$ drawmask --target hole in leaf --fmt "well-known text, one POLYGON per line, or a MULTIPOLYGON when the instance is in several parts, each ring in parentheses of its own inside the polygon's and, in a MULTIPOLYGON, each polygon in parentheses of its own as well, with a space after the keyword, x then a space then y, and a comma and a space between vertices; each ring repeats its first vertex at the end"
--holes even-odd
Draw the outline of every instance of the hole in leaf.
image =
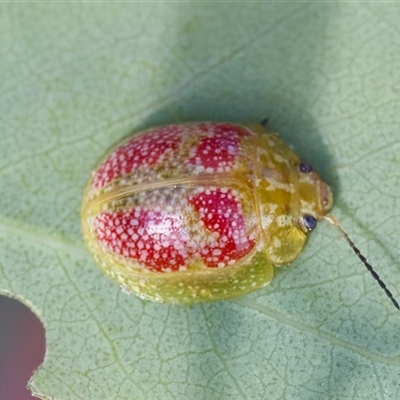
POLYGON ((18 301, 4 296, 0 296, 0 399, 37 400, 37 398, 33 397, 27 387, 28 382, 34 372, 43 361, 45 353, 45 333, 43 325, 37 317, 24 305, 18 301))

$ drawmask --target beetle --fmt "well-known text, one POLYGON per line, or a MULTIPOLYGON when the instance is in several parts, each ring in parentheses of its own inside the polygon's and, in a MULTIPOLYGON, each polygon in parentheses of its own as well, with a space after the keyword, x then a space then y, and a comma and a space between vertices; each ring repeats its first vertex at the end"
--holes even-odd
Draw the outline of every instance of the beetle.
POLYGON ((151 128, 129 138, 110 151, 94 170, 84 192, 81 215, 84 239, 96 263, 105 274, 124 288, 144 298, 157 301, 183 304, 232 298, 266 286, 273 279, 274 266, 290 264, 302 250, 309 232, 315 228, 319 220, 326 219, 339 229, 364 264, 370 271, 398 309, 398 304, 379 277, 329 212, 333 204, 332 191, 311 166, 305 163, 274 133, 267 131, 265 120, 262 124, 241 124, 225 122, 204 122, 166 125, 151 128))

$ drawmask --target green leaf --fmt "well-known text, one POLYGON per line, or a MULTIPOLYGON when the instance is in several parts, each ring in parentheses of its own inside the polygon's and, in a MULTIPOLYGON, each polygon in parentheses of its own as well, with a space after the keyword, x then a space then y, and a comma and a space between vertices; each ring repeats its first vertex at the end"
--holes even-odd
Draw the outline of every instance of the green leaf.
POLYGON ((241 2, 72 3, 26 3, 3 4, 0 9, 0 111, 0 293, 18 298, 36 313, 46 328, 47 350, 45 360, 30 383, 33 393, 44 399, 349 399, 398 399, 400 395, 400 315, 336 230, 323 222, 311 236, 304 252, 291 266, 280 268, 269 287, 235 300, 188 307, 150 303, 124 293, 100 274, 84 246, 80 231, 79 211, 83 188, 93 166, 108 148, 136 129, 170 122, 194 120, 259 120, 269 116, 271 126, 324 176, 333 188, 336 202, 333 212, 396 296, 400 298, 400 135, 400 30, 400 9, 398 3, 271 3, 241 2))

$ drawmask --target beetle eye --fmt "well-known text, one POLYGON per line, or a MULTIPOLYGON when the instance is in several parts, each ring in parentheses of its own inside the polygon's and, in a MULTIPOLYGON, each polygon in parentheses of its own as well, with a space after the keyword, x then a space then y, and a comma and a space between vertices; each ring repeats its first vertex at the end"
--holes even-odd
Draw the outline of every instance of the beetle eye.
POLYGON ((305 173, 309 173, 309 172, 313 171, 313 169, 311 165, 301 162, 298 166, 298 170, 301 172, 305 173))
POLYGON ((317 219, 310 215, 305 215, 302 217, 302 221, 304 226, 307 230, 307 231, 311 231, 315 228, 317 224, 317 219))

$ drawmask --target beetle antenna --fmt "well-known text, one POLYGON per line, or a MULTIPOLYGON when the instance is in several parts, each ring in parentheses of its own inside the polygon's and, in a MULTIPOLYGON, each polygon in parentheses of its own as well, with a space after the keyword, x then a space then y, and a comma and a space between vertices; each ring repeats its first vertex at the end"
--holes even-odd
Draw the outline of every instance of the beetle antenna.
POLYGON ((354 252, 358 257, 373 277, 376 280, 397 309, 400 310, 400 306, 390 291, 385 284, 380 278, 373 268, 368 262, 365 257, 355 245, 333 216, 328 214, 323 218, 328 221, 338 229, 342 234, 354 252))

